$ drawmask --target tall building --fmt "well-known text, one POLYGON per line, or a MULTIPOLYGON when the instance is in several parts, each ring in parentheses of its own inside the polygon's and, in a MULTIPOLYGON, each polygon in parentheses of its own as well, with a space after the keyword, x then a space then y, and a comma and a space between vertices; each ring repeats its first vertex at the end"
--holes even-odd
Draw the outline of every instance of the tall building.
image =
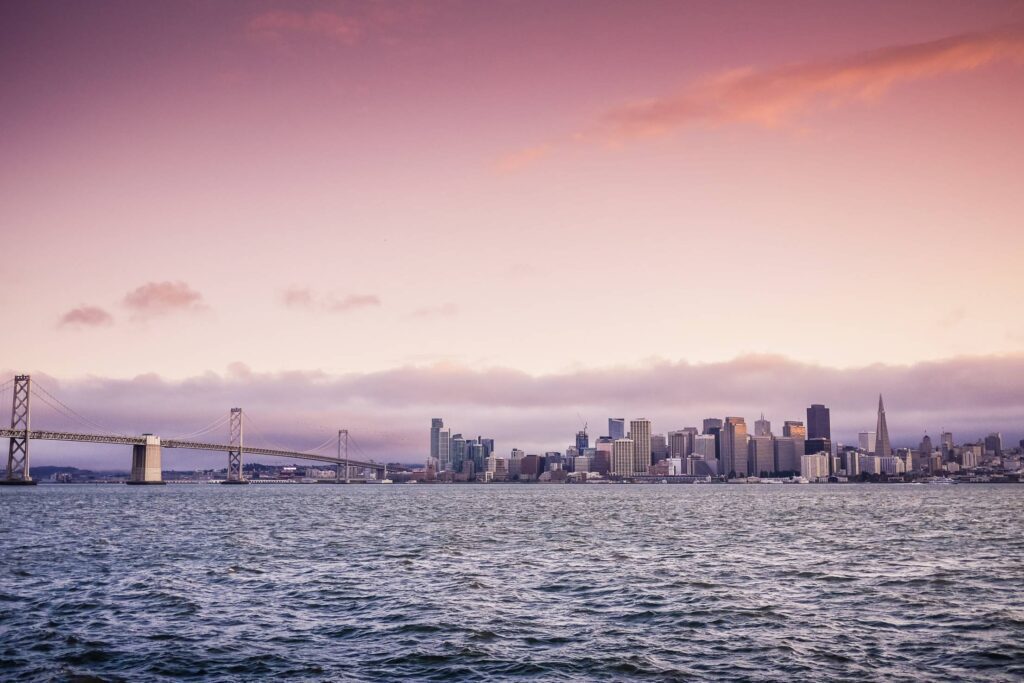
POLYGON ((720 447, 721 473, 730 476, 744 477, 748 475, 747 458, 747 443, 748 435, 744 417, 731 416, 726 418, 720 434, 720 447))
POLYGON ((448 471, 452 470, 451 455, 451 429, 442 427, 438 430, 437 439, 437 455, 436 457, 437 471, 448 471))
POLYGON ((575 442, 575 446, 578 453, 582 454, 586 449, 590 447, 589 437, 585 429, 576 433, 575 442))
POLYGON ((667 440, 665 435, 656 434, 651 436, 651 454, 652 462, 656 463, 666 459, 668 456, 668 447, 667 440))
POLYGON ((625 418, 608 418, 608 436, 614 441, 625 437, 625 418))
POLYGON ((984 439, 984 451, 993 453, 997 457, 1002 457, 1002 438, 1000 433, 991 433, 984 439))
POLYGON ((772 436, 770 421, 766 420, 762 411, 761 418, 755 422, 755 437, 761 437, 772 436))
POLYGON ((621 476, 630 476, 634 474, 635 460, 635 446, 632 439, 620 438, 613 441, 613 447, 610 474, 621 476))
POLYGON ((861 450, 868 453, 874 453, 876 445, 876 432, 872 431, 867 431, 858 433, 858 445, 861 450))
POLYGON ((718 418, 707 418, 703 420, 703 434, 708 435, 713 435, 715 438, 715 459, 718 460, 721 458, 721 432, 723 425, 723 421, 718 418))
POLYGON ((783 436, 803 439, 807 439, 807 430, 802 421, 785 421, 783 428, 783 436))
POLYGON ((930 436, 926 434, 922 439, 919 448, 919 452, 922 456, 926 458, 932 453, 933 449, 933 445, 930 436))
POLYGON ((685 458, 694 452, 694 440, 696 436, 696 428, 687 428, 682 430, 671 431, 668 435, 668 447, 669 457, 676 457, 685 458))
POLYGON ((774 449, 773 438, 769 435, 751 437, 748 442, 748 471, 751 475, 758 476, 765 476, 769 475, 776 470, 774 460, 774 449))
POLYGON ((781 473, 790 473, 799 474, 801 458, 804 454, 804 440, 800 438, 787 436, 779 437, 774 440, 774 459, 775 471, 781 473))
POLYGON ((634 473, 639 474, 646 474, 651 463, 651 422, 645 418, 639 418, 630 421, 630 437, 634 444, 634 473))
POLYGON ((884 406, 881 393, 879 396, 878 413, 876 432, 876 450, 874 454, 879 457, 888 457, 892 455, 892 450, 887 425, 884 406))
POLYGON ((598 438, 595 444, 595 454, 591 464, 591 471, 601 474, 609 474, 611 467, 614 440, 609 437, 602 436, 598 438))
POLYGON ((828 408, 821 404, 812 404, 807 410, 807 439, 831 439, 830 420, 830 412, 828 408))
MULTIPOLYGON (((444 426, 442 418, 434 418, 431 420, 430 439, 430 461, 438 465, 439 461, 439 432, 444 426)), ((439 470, 443 468, 438 466, 439 470)))
POLYGON ((456 472, 462 472, 463 465, 467 458, 467 443, 466 439, 462 437, 461 433, 457 433, 451 437, 450 443, 451 457, 451 469, 456 472))

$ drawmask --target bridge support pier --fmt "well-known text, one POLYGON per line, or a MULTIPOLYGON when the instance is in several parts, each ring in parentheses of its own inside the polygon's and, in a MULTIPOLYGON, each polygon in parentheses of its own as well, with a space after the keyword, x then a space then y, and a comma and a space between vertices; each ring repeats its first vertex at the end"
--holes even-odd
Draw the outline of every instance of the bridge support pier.
POLYGON ((14 380, 11 419, 11 430, 18 430, 24 432, 23 436, 10 436, 9 441, 9 447, 6 476, 0 480, 0 485, 34 485, 38 482, 31 479, 30 472, 29 451, 31 380, 29 375, 17 375, 14 380))
POLYGON ((159 437, 151 434, 145 434, 145 444, 133 445, 132 466, 130 478, 126 483, 132 485, 161 485, 166 483, 162 480, 161 453, 161 442, 159 437))

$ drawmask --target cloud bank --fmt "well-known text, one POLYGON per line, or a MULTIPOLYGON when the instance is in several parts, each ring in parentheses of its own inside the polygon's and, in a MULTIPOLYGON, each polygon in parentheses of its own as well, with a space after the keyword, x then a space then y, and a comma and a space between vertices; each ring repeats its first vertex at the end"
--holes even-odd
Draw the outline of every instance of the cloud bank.
POLYGON ((285 291, 282 296, 282 301, 285 307, 292 309, 315 309, 333 313, 344 313, 359 309, 377 307, 381 306, 381 300, 377 295, 369 294, 352 294, 344 296, 329 293, 324 295, 318 295, 308 288, 292 288, 285 291))
MULTIPOLYGON (((35 374, 33 379, 91 420, 125 433, 153 432, 169 437, 191 432, 216 420, 234 406, 241 406, 258 427, 245 438, 254 446, 264 439, 302 449, 318 444, 340 428, 348 428, 364 454, 379 460, 419 462, 425 457, 430 417, 443 417, 451 428, 468 436, 493 436, 501 453, 516 446, 531 451, 564 450, 580 427, 578 414, 589 420, 591 436, 603 435, 608 416, 651 418, 655 433, 701 424, 703 418, 742 414, 751 423, 763 411, 779 433, 784 420, 803 420, 809 403, 824 403, 831 408, 834 439, 855 444, 857 431, 874 429, 878 393, 884 393, 890 430, 897 445, 916 445, 925 431, 935 438, 941 429, 951 429, 961 442, 1001 430, 1007 443, 1014 443, 1024 435, 1024 355, 966 357, 902 366, 879 365, 850 369, 829 368, 774 356, 747 356, 720 363, 659 362, 639 367, 597 369, 538 376, 503 368, 476 370, 445 364, 336 376, 319 372, 257 373, 237 363, 224 375, 210 373, 181 381, 168 381, 149 374, 126 380, 94 378, 70 381, 35 374)), ((40 427, 75 429, 72 419, 37 404, 32 421, 40 427)), ((222 465, 216 456, 174 453, 176 466, 222 465)), ((128 458, 120 449, 92 449, 89 456, 116 467, 128 458)), ((45 462, 62 462, 61 446, 39 444, 45 462)))

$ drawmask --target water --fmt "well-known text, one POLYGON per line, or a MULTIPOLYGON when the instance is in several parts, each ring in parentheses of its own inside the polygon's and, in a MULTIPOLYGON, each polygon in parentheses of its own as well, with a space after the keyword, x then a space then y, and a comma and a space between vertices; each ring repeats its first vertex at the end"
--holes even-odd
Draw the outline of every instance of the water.
POLYGON ((1022 680, 1024 674, 1024 486, 972 486, 430 486, 40 486, 33 489, 0 489, 0 679, 5 680, 343 680, 503 680, 516 677, 549 680, 818 680, 826 678, 893 680, 1022 680))

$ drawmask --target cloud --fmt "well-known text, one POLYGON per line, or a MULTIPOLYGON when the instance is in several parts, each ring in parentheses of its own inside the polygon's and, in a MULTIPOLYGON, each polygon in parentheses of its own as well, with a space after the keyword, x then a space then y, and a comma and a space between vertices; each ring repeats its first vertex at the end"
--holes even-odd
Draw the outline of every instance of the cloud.
POLYGON ((151 282, 143 285, 130 292, 124 297, 123 304, 139 316, 146 317, 163 315, 179 311, 195 311, 203 309, 202 295, 188 286, 184 281, 151 282))
POLYGON ((114 320, 111 314, 99 307, 93 306, 83 305, 72 309, 63 314, 58 323, 59 326, 82 326, 93 327, 108 326, 112 324, 114 320))
POLYGON ((321 10, 306 12, 287 10, 277 10, 262 13, 250 19, 246 26, 246 32, 252 39, 276 42, 292 37, 317 37, 347 45, 351 45, 358 41, 362 32, 361 22, 355 18, 328 11, 321 10))
MULTIPOLYGON (((816 108, 839 106, 850 102, 876 99, 898 84, 970 71, 1001 62, 1024 63, 1024 27, 1014 26, 989 32, 962 34, 922 43, 892 46, 829 60, 808 61, 772 68, 740 68, 708 76, 676 92, 612 108, 583 131, 565 139, 561 145, 584 144, 619 145, 629 140, 663 135, 692 126, 713 126, 747 124, 771 128, 786 124, 799 115, 816 108)), ((518 170, 548 155, 555 145, 547 144, 512 153, 498 163, 500 170, 518 170)))
MULTIPOLYGON (((895 445, 916 445, 926 431, 935 438, 941 429, 952 429, 958 441, 973 440, 999 430, 1010 445, 1024 436, 1024 392, 1024 354, 1013 355, 964 357, 907 365, 878 365, 844 369, 808 364, 777 356, 745 356, 726 362, 702 364, 663 361, 639 366, 583 370, 538 376, 505 368, 474 370, 448 363, 419 367, 408 366, 380 372, 331 375, 321 372, 260 373, 235 364, 223 376, 212 373, 172 382, 150 374, 127 380, 95 378, 68 382, 34 374, 46 389, 89 418, 123 433, 154 432, 166 437, 184 434, 206 425, 235 406, 241 406, 259 427, 245 437, 248 444, 260 445, 262 439, 302 449, 318 444, 340 428, 348 428, 364 453, 379 460, 421 462, 426 453, 429 418, 440 417, 458 433, 495 437, 501 453, 515 446, 533 452, 565 449, 578 427, 577 412, 590 422, 592 436, 602 435, 607 416, 649 417, 656 433, 699 424, 704 417, 746 416, 751 423, 763 410, 778 432, 784 420, 805 420, 805 408, 812 402, 830 406, 834 439, 855 444, 857 432, 874 428, 878 393, 883 393, 895 445)), ((167 452, 168 468, 202 464, 224 466, 218 456, 167 452)), ((66 418, 41 404, 33 410, 33 423, 45 429, 66 418)), ((64 462, 60 445, 49 447, 40 442, 39 465, 64 462)), ((126 449, 111 448, 96 456, 123 467, 129 461, 126 449)))
POLYGON ((448 318, 458 315, 459 309, 455 303, 446 303, 441 305, 424 307, 415 310, 410 313, 409 317, 416 319, 425 319, 448 318))
POLYGON ((289 288, 282 296, 282 301, 287 308, 296 309, 313 309, 336 313, 344 313, 362 308, 375 307, 381 306, 381 300, 377 295, 367 294, 354 294, 341 297, 334 294, 318 295, 308 288, 289 288))

